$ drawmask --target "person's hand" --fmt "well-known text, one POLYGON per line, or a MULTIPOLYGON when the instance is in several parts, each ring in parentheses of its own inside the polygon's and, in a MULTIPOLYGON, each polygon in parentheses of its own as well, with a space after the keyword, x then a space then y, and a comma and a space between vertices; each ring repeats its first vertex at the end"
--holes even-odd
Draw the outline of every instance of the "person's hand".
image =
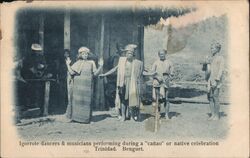
POLYGON ((69 58, 65 58, 67 59, 65 60, 67 65, 70 65, 71 61, 72 60, 68 57, 69 58))
POLYGON ((211 85, 214 89, 217 85, 217 82, 214 80, 212 82, 211 80, 211 85))
POLYGON ((104 63, 103 58, 100 58, 98 62, 99 67, 100 66, 103 66, 104 63))
POLYGON ((215 80, 216 84, 216 88, 218 86, 220 81, 219 80, 215 80))
POLYGON ((20 75, 20 74, 19 72, 16 78, 18 80, 24 83, 27 83, 25 79, 20 75))
POLYGON ((206 56, 205 59, 205 64, 210 64, 211 62, 211 57, 210 56, 206 56))
POLYGON ((30 71, 34 74, 37 73, 37 70, 33 67, 31 69, 30 67, 30 71))
POLYGON ((45 76, 48 78, 52 78, 54 76, 50 73, 49 73, 45 76))
POLYGON ((102 79, 107 75, 103 74, 101 74, 99 75, 100 79, 102 79))
POLYGON ((40 70, 45 68, 45 65, 43 64, 38 64, 37 68, 40 70))
POLYGON ((105 74, 100 74, 99 77, 105 77, 105 74))

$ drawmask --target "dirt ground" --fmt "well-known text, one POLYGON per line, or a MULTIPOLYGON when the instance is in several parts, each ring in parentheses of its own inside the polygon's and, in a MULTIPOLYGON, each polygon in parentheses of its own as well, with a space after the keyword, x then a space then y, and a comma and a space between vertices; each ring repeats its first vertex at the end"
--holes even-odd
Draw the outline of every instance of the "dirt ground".
POLYGON ((221 112, 222 118, 218 121, 208 121, 209 108, 208 104, 198 104, 183 103, 179 104, 171 104, 170 112, 171 119, 167 121, 163 118, 161 118, 159 131, 156 133, 146 130, 147 125, 146 125, 152 116, 152 106, 147 105, 141 110, 142 122, 135 122, 131 120, 128 120, 124 122, 118 121, 117 118, 112 115, 112 111, 94 111, 92 121, 90 124, 71 123, 64 122, 64 115, 54 115, 46 117, 30 119, 23 119, 21 124, 17 128, 21 138, 25 140, 97 140, 95 139, 102 140, 139 139, 165 139, 169 140, 174 139, 195 139, 193 138, 209 140, 225 138, 229 129, 228 120, 228 110, 230 105, 221 105, 221 112))

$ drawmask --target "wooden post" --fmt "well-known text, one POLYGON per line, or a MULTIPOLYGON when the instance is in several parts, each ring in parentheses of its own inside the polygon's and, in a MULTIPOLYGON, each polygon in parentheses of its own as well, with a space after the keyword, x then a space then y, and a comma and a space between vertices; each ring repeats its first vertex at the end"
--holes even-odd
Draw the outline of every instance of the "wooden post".
POLYGON ((104 50, 104 24, 105 26, 104 16, 102 16, 101 19, 101 28, 100 43, 100 58, 103 58, 104 50))
MULTIPOLYGON (((110 52, 111 54, 110 49, 110 21, 106 20, 105 21, 105 29, 104 44, 104 54, 103 52, 104 63, 106 60, 106 64, 108 59, 109 59, 111 55, 110 52)), ((105 70, 106 66, 105 68, 104 66, 104 72, 105 70)))
MULTIPOLYGON (((100 110, 104 110, 105 106, 104 89, 104 84, 103 80, 99 79, 97 81, 97 96, 96 96, 97 98, 96 107, 98 106, 100 110)), ((103 15, 102 14, 101 21, 100 35, 99 54, 99 59, 103 59, 104 49, 104 36, 105 24, 105 20, 103 15)), ((103 70, 102 68, 101 72, 102 74, 103 70)))
POLYGON ((64 49, 69 49, 70 51, 70 10, 67 9, 65 12, 64 21, 64 49))
POLYGON ((139 43, 139 38, 138 40, 139 35, 137 23, 134 19, 134 17, 132 23, 133 21, 132 25, 133 25, 132 29, 133 27, 132 32, 132 39, 131 43, 138 45, 137 46, 136 58, 139 59, 140 59, 140 50, 139 46, 140 48, 139 43))
MULTIPOLYGON (((44 53, 44 15, 42 12, 39 17, 39 44, 40 44, 42 48, 42 52, 44 53)), ((44 102, 44 108, 43 115, 46 116, 48 115, 49 98, 50 90, 50 81, 46 81, 45 84, 44 102)), ((39 80, 38 82, 40 82, 39 80)))
POLYGON ((138 32, 139 32, 138 34, 139 44, 138 48, 139 47, 138 51, 139 49, 140 59, 140 60, 144 61, 144 26, 143 25, 139 25, 138 28, 138 32))
POLYGON ((39 19, 39 44, 40 44, 42 48, 42 52, 44 53, 44 15, 45 14, 41 13, 39 19))
POLYGON ((48 115, 49 99, 50 89, 50 81, 46 81, 45 83, 45 87, 44 102, 44 108, 43 115, 46 116, 48 115))
MULTIPOLYGON (((65 12, 64 19, 64 49, 66 49, 70 50, 70 10, 67 9, 65 12)), ((68 73, 67 85, 68 91, 70 90, 69 83, 70 79, 69 79, 70 77, 68 73)), ((70 95, 68 95, 68 98, 70 102, 70 95)))
MULTIPOLYGON (((70 50, 70 26, 71 22, 70 15, 70 10, 68 9, 66 9, 64 16, 64 49, 66 49, 70 50)), ((72 81, 71 76, 67 71, 67 91, 68 103, 66 113, 68 118, 71 118, 72 110, 72 98, 73 92, 72 94, 73 79, 72 81)))

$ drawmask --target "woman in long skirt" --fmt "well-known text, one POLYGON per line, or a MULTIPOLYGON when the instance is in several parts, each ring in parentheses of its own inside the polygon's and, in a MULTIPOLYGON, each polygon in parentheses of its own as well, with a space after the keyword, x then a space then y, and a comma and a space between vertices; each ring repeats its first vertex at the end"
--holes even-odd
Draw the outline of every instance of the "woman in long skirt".
POLYGON ((78 51, 78 59, 71 67, 70 65, 71 61, 70 58, 66 59, 66 63, 68 70, 69 73, 72 77, 72 92, 71 97, 72 97, 67 109, 67 113, 66 115, 70 120, 82 123, 89 123, 91 119, 92 112, 91 108, 93 93, 93 77, 99 74, 100 71, 103 65, 103 60, 100 60, 99 63, 100 67, 97 69, 94 61, 90 60, 88 60, 88 56, 90 52, 90 50, 86 47, 81 47, 78 51))

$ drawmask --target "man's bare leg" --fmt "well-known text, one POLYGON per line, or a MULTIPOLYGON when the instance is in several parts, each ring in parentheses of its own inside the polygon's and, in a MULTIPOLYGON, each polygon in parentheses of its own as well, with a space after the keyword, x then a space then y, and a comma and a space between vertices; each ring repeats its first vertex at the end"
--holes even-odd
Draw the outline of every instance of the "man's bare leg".
POLYGON ((211 115, 208 119, 208 120, 212 120, 213 118, 214 116, 215 118, 215 111, 213 98, 210 98, 209 102, 210 112, 211 110, 211 115))
POLYGON ((219 95, 219 90, 217 87, 214 91, 213 102, 214 100, 214 115, 215 113, 213 120, 219 120, 220 118, 220 112, 219 114, 220 110, 219 95))
POLYGON ((170 104, 168 100, 166 100, 165 103, 165 116, 168 121, 170 118, 169 114, 170 104))
POLYGON ((126 120, 126 116, 127 106, 124 104, 122 104, 121 113, 122 114, 121 121, 125 121, 126 120))
MULTIPOLYGON (((121 112, 121 108, 118 108, 116 109, 117 111, 118 120, 121 120, 122 117, 121 112)), ((121 106, 122 106, 122 105, 121 104, 121 106)))
POLYGON ((215 115, 215 110, 213 97, 213 93, 212 89, 211 89, 208 95, 209 105, 211 113, 211 115, 208 119, 208 120, 212 120, 215 115))
POLYGON ((169 90, 165 89, 165 103, 164 101, 165 107, 165 116, 168 121, 170 118, 169 114, 170 104, 168 97, 168 91, 169 90))

